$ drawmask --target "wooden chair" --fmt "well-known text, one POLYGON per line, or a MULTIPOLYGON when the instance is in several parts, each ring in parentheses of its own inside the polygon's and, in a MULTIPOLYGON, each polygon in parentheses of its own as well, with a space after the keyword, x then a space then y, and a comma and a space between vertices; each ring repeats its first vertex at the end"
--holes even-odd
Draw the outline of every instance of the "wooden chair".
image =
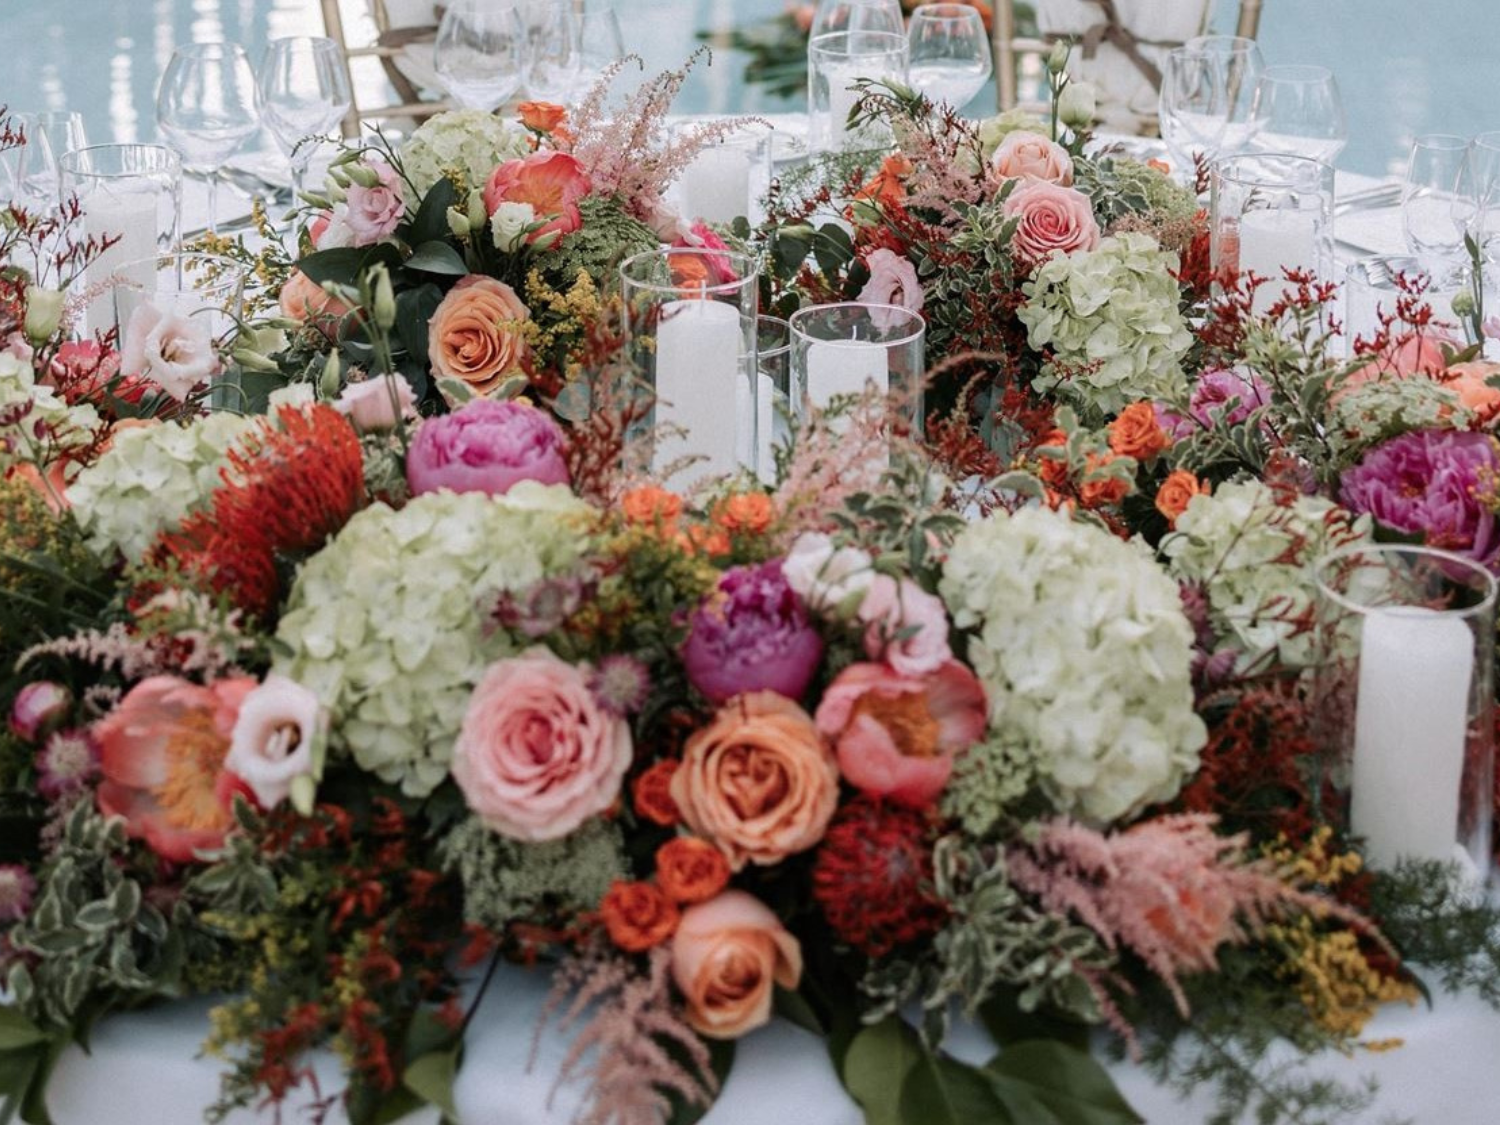
MULTIPOLYGON (((998 105, 1002 111, 1024 104, 1019 97, 1020 73, 1029 59, 1033 74, 1039 75, 1046 55, 1057 41, 1073 39, 1078 43, 1069 67, 1100 88, 1100 110, 1105 126, 1120 131, 1147 134, 1156 132, 1155 96, 1161 82, 1156 62, 1165 52, 1206 30, 1213 0, 1095 0, 1037 0, 1039 35, 1018 36, 1014 0, 995 0, 993 37, 998 105), (1119 8, 1127 8, 1127 15, 1150 18, 1166 33, 1158 37, 1130 30, 1123 24, 1119 8)), ((1249 38, 1257 36, 1263 0, 1240 0, 1235 34, 1249 38)))
POLYGON ((376 34, 374 43, 351 47, 347 38, 339 0, 320 0, 326 35, 342 45, 355 101, 341 126, 345 137, 356 137, 365 120, 402 119, 415 123, 453 106, 445 101, 424 99, 422 90, 435 88, 435 76, 431 75, 430 52, 424 57, 420 48, 434 41, 440 9, 434 0, 364 0, 376 34), (355 83, 351 61, 364 58, 378 58, 386 80, 398 99, 392 104, 360 105, 360 87, 355 83))

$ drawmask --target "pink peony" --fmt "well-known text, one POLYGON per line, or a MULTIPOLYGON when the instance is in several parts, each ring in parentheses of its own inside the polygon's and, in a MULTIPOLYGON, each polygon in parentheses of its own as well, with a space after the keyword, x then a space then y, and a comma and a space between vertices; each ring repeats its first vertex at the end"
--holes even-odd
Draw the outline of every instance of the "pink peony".
POLYGON ((953 755, 981 739, 986 725, 987 703, 983 687, 966 665, 950 660, 926 676, 904 676, 883 664, 854 664, 839 674, 825 692, 814 719, 820 732, 834 742, 841 775, 862 792, 915 808, 927 807, 944 788, 951 772, 953 755))
POLYGON ((400 375, 376 377, 347 385, 333 404, 334 408, 351 420, 362 434, 394 429, 400 416, 410 418, 416 416, 416 402, 410 383, 400 375))
POLYGON ((580 229, 582 221, 578 203, 590 191, 590 180, 581 163, 571 155, 546 150, 501 164, 492 173, 483 193, 485 208, 492 215, 502 201, 531 204, 537 217, 551 217, 548 221, 527 236, 527 242, 553 241, 557 237, 580 229))
POLYGON ((815 673, 824 648, 820 637, 808 622, 805 606, 784 578, 779 560, 731 569, 721 577, 716 591, 694 612, 681 656, 689 681, 713 703, 721 703, 740 693, 771 690, 789 699, 800 699, 815 673))
POLYGON ((1007 134, 992 156, 991 161, 995 175, 1002 179, 1021 179, 1029 181, 1043 181, 1066 187, 1073 184, 1073 163, 1066 149, 1042 135, 1022 130, 1016 130, 1007 134))
POLYGON ((1039 180, 1021 184, 1007 197, 1003 205, 1003 212, 1007 217, 1020 216, 1012 241, 1012 248, 1016 255, 1027 261, 1040 262, 1052 254, 1096 249, 1101 237, 1088 196, 1074 189, 1039 180))
POLYGON ((562 838, 613 804, 633 757, 628 723, 604 709, 589 689, 589 669, 568 664, 543 647, 536 647, 489 667, 472 694, 455 748, 452 772, 471 810, 498 833, 523 840, 538 841, 562 838))
POLYGON ((124 330, 121 354, 121 371, 125 376, 148 378, 174 399, 182 402, 197 387, 219 373, 222 366, 207 319, 162 312, 149 302, 137 307, 131 315, 124 330))
POLYGON ((8 723, 11 733, 24 742, 35 742, 45 737, 65 721, 73 702, 70 690, 63 685, 50 681, 34 681, 23 686, 13 700, 8 723))
POLYGON ((865 650, 870 659, 882 659, 898 672, 905 675, 922 675, 934 671, 951 659, 948 618, 942 600, 927 592, 909 578, 897 579, 878 573, 872 579, 858 610, 859 619, 865 624, 865 650))
POLYGON ((453 414, 425 420, 418 428, 407 455, 407 478, 413 497, 442 489, 502 495, 522 480, 533 480, 547 485, 569 483, 563 432, 545 412, 518 402, 475 399, 453 414))
POLYGON ((343 219, 352 233, 354 246, 365 246, 389 237, 404 218, 405 207, 400 176, 391 166, 383 162, 373 162, 367 166, 379 179, 374 187, 365 187, 352 182, 347 190, 346 209, 343 219))
POLYGON ((324 712, 316 696, 298 683, 278 674, 268 674, 264 682, 247 695, 240 706, 224 766, 244 781, 262 808, 271 809, 288 798, 295 778, 312 773, 314 747, 323 734, 324 712))
MULTIPOLYGON (((919 314, 924 306, 924 293, 913 264, 906 258, 887 248, 879 248, 870 253, 865 261, 871 277, 856 298, 860 304, 897 306, 919 314)), ((877 327, 884 329, 894 327, 895 315, 883 309, 871 313, 877 327)))

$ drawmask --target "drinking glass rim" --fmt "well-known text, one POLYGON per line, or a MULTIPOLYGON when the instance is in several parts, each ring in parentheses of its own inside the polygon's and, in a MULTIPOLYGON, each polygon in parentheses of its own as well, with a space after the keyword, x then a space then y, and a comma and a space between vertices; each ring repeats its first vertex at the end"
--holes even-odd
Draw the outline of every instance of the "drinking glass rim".
POLYGON ((1335 170, 1333 165, 1327 161, 1297 153, 1273 152, 1240 153, 1211 161, 1210 169, 1218 178, 1241 186, 1279 188, 1301 188, 1307 186, 1304 180, 1291 177, 1260 177, 1253 180, 1242 174, 1236 174, 1229 170, 1234 165, 1256 161, 1281 161, 1310 170, 1317 168, 1319 180, 1332 176, 1335 170))
POLYGON ((1333 589, 1328 580, 1328 568, 1362 555, 1385 558, 1401 555, 1414 555, 1454 567, 1479 578, 1483 595, 1474 605, 1458 609, 1443 610, 1445 615, 1463 619, 1476 617, 1494 608, 1500 586, 1491 572, 1470 557, 1447 550, 1411 544, 1372 543, 1341 548, 1320 557, 1313 565, 1313 576, 1319 595, 1346 610, 1364 615, 1380 612, 1399 613, 1424 607, 1393 605, 1386 606, 1365 604, 1333 589))
POLYGON ((267 42, 266 51, 268 55, 280 44, 302 43, 307 45, 316 52, 326 53, 330 52, 337 53, 340 49, 336 41, 326 36, 317 36, 301 35, 299 36, 284 36, 273 38, 267 42))
POLYGON ((887 348, 903 346, 922 339, 925 334, 926 323, 919 313, 905 307, 891 304, 848 301, 807 306, 793 312, 787 320, 792 342, 805 341, 810 344, 825 343, 861 343, 887 348), (892 339, 866 341, 816 338, 804 330, 803 323, 815 313, 828 313, 847 310, 855 310, 866 313, 872 313, 877 311, 898 313, 901 317, 916 321, 916 329, 901 337, 892 339))
POLYGON ((1259 43, 1255 38, 1226 34, 1206 34, 1189 39, 1182 47, 1210 54, 1210 48, 1218 48, 1225 45, 1232 45, 1232 49, 1221 53, 1232 54, 1259 52, 1259 43))
POLYGON ((220 267, 227 273, 232 272, 232 276, 219 279, 203 287, 200 291, 211 294, 234 285, 243 285, 252 272, 247 265, 225 256, 201 251, 180 250, 164 252, 124 262, 112 267, 112 275, 128 276, 132 268, 150 264, 153 274, 159 274, 167 263, 177 260, 186 260, 208 262, 220 267))
MULTIPOLYGON (((1420 134, 1413 137, 1411 148, 1414 149, 1420 145, 1439 151, 1453 151, 1466 150, 1470 144, 1469 138, 1455 134, 1435 132, 1420 134)), ((1500 132, 1495 135, 1500 136, 1500 132)))
POLYGON ((1335 77, 1331 68, 1314 64, 1277 64, 1264 67, 1258 80, 1262 82, 1285 82, 1330 79, 1335 77))
POLYGON ((663 247, 655 250, 647 250, 631 256, 620 263, 618 270, 622 282, 632 287, 656 293, 682 294, 686 289, 695 298, 706 296, 731 295, 759 281, 759 263, 755 258, 737 251, 704 247, 663 247), (638 262, 655 261, 665 263, 675 255, 712 256, 725 258, 749 266, 735 280, 710 284, 705 283, 689 287, 666 282, 642 280, 629 276, 629 270, 638 262))
POLYGON ((808 52, 844 58, 858 58, 893 54, 906 52, 908 41, 905 34, 884 31, 824 32, 809 39, 808 52), (872 42, 885 41, 891 43, 890 47, 859 51, 847 50, 847 41, 856 36, 872 42), (837 49, 830 44, 835 39, 844 41, 844 50, 837 49))
POLYGON ((156 142, 103 142, 69 150, 57 159, 59 171, 72 176, 106 180, 132 178, 164 172, 181 171, 181 160, 177 152, 167 145, 156 142), (168 166, 164 168, 108 172, 93 171, 75 167, 85 154, 105 151, 139 150, 164 154, 168 159, 168 166))
POLYGON ((187 58, 240 57, 248 60, 248 53, 242 45, 236 42, 227 40, 215 40, 182 44, 174 48, 173 55, 187 58))
POLYGON ((970 5, 950 2, 925 3, 914 9, 911 14, 913 23, 920 16, 923 20, 974 22, 978 20, 982 23, 981 15, 978 9, 970 5), (939 9, 943 10, 940 14, 939 9))

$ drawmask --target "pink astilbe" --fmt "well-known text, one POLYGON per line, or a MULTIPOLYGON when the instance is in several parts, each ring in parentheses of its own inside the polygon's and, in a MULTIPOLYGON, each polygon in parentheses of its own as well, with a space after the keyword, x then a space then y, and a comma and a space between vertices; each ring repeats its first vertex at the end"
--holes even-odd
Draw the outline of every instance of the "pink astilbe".
POLYGON ((718 1089, 707 1048, 685 1021, 671 994, 670 946, 659 946, 651 952, 648 973, 642 974, 635 959, 624 956, 603 940, 586 944, 560 964, 555 973, 553 989, 540 1017, 532 1052, 533 1062, 541 1033, 551 1015, 572 995, 558 1022, 564 1032, 588 1013, 588 1019, 574 1039, 557 1075, 552 1094, 580 1070, 587 1081, 576 1125, 658 1125, 670 1114, 669 1090, 691 1105, 707 1106, 718 1089), (687 1066, 674 1058, 668 1043, 688 1060, 687 1066))
POLYGON ((1247 835, 1219 836, 1213 830, 1218 818, 1200 813, 1158 817, 1109 836, 1063 818, 1044 823, 1034 841, 1007 850, 1007 867, 1013 884, 1038 898, 1047 911, 1075 914, 1112 948, 1123 945, 1139 956, 1166 984, 1185 1019, 1190 1011, 1178 975, 1217 969, 1216 949, 1224 943, 1242 944, 1259 934, 1269 921, 1294 912, 1337 917, 1357 926, 1364 923, 1354 912, 1288 883, 1270 862, 1246 857, 1247 835))

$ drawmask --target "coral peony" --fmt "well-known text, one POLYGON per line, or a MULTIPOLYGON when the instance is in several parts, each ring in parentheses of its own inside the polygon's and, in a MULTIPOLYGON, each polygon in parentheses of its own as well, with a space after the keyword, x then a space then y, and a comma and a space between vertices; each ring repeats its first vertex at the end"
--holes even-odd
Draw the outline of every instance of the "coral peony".
POLYGON ((477 395, 486 395, 511 376, 523 374, 529 353, 521 328, 530 315, 528 308, 508 285, 489 277, 470 275, 459 281, 441 301, 429 321, 429 350, 432 375, 437 378, 452 378, 465 383, 477 395))
POLYGON ((796 700, 804 693, 824 652, 822 640, 809 622, 805 608, 784 577, 778 559, 758 565, 732 568, 721 577, 717 588, 692 615, 689 634, 681 654, 689 682, 713 703, 721 703, 740 693, 768 690, 796 700))
POLYGON ((1012 249, 1023 260, 1036 263, 1056 253, 1066 254, 1081 250, 1092 250, 1098 247, 1101 236, 1088 196, 1074 189, 1042 180, 1022 184, 1006 198, 1002 209, 1006 217, 1020 217, 1012 241, 1012 249))
POLYGON ((512 401, 499 402, 481 399, 472 401, 453 414, 425 420, 417 430, 407 457, 407 482, 414 496, 443 489, 501 495, 523 480, 533 480, 545 485, 569 483, 562 431, 548 415, 536 408, 512 401))
POLYGON ((1462 405, 1473 413, 1480 424, 1487 425, 1500 415, 1500 388, 1492 383, 1500 374, 1500 362, 1477 360, 1450 366, 1441 375, 1442 382, 1457 395, 1462 405))
POLYGON ((774 985, 795 990, 803 970, 800 945, 768 907, 746 892, 730 890, 709 901, 689 908, 683 914, 672 944, 672 973, 687 1002, 686 1020, 696 1030, 709 1038, 734 1039, 770 1021, 774 985))
POLYGON ((570 155, 554 151, 545 151, 500 164, 491 175, 483 193, 485 207, 491 215, 504 202, 529 204, 537 217, 548 219, 526 237, 529 243, 552 242, 558 237, 580 229, 582 221, 578 203, 591 189, 589 178, 581 163, 570 155))

